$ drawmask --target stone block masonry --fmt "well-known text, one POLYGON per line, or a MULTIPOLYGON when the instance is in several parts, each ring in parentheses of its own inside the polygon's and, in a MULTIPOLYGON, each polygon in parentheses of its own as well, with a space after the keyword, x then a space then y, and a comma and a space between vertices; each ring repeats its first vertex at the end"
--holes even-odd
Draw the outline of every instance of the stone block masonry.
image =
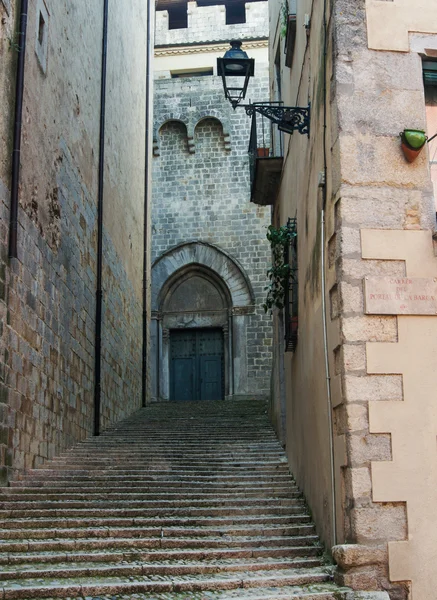
MULTIPOLYGON (((229 254, 240 265, 250 281, 255 298, 253 313, 247 316, 247 339, 243 341, 242 349, 247 355, 247 392, 267 394, 269 390, 271 358, 271 320, 261 307, 265 295, 266 273, 270 259, 270 247, 266 239, 266 230, 270 222, 270 208, 250 204, 250 187, 247 149, 251 122, 242 109, 233 110, 224 98, 221 80, 217 77, 160 80, 155 82, 155 156, 153 166, 152 255, 153 261, 178 244, 197 240, 214 245, 229 254)), ((258 76, 248 93, 252 100, 265 100, 268 93, 266 65, 257 65, 258 76)))
POLYGON ((8 242, 12 143, 15 97, 15 68, 19 2, 12 3, 8 14, 0 1, 0 61, 3 67, 0 78, 0 138, 5 150, 0 156, 0 486, 41 464, 93 433, 94 425, 97 260, 97 210, 100 164, 103 168, 103 212, 101 397, 100 430, 137 410, 141 404, 145 179, 147 3, 136 0, 125 3, 108 3, 106 97, 104 114, 101 101, 102 45, 104 26, 103 2, 74 3, 64 0, 28 2, 19 183, 18 232, 18 258, 8 259, 8 242), (47 41, 41 63, 41 39, 47 41), (104 162, 100 161, 100 149, 104 149, 104 162), (104 115, 104 132, 100 125, 104 115))
POLYGON ((183 29, 169 29, 169 20, 168 11, 156 11, 156 23, 155 42, 156 46, 183 45, 190 43, 203 43, 222 41, 227 42, 232 39, 239 39, 268 38, 268 2, 253 2, 245 4, 246 16, 246 22, 232 25, 226 24, 226 13, 224 5, 206 6, 197 6, 196 2, 188 2, 188 27, 183 29))
MULTIPOLYGON (((93 419, 96 240, 96 207, 81 179, 66 145, 61 143, 57 182, 60 240, 58 249, 51 249, 35 224, 25 212, 20 210, 20 256, 7 267, 7 232, 9 191, 0 181, 1 262, 0 271, 1 362, 0 367, 0 433, 1 483, 5 483, 15 473, 35 467, 92 433, 93 419)), ((141 328, 141 305, 135 294, 109 237, 104 235, 104 295, 102 377, 102 428, 125 416, 140 406, 141 386, 141 337, 136 334, 141 328)))

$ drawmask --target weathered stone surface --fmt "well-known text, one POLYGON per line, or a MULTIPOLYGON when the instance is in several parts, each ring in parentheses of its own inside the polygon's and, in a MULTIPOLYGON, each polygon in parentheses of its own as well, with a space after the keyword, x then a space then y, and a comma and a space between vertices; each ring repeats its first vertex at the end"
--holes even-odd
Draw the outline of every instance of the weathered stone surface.
POLYGON ((251 397, 242 401, 166 404, 156 404, 144 409, 98 438, 89 439, 43 468, 35 470, 0 492, 0 527, 3 531, 0 558, 2 577, 0 588, 4 598, 89 597, 99 596, 178 599, 182 592, 194 600, 200 592, 212 598, 227 600, 234 598, 301 598, 331 600, 342 598, 346 590, 332 583, 330 571, 323 564, 320 545, 301 494, 290 475, 285 455, 274 434, 265 411, 266 404, 251 397))
POLYGON ((387 503, 383 505, 377 504, 371 507, 355 508, 351 510, 351 517, 357 543, 365 543, 366 541, 379 542, 383 542, 402 539, 405 539, 407 526, 406 517, 405 506, 401 505, 396 505, 387 503))
POLYGON ((344 388, 349 402, 384 400, 403 400, 403 395, 402 380, 401 376, 393 375, 388 376, 382 375, 364 376, 346 375, 344 379, 344 388))
MULTIPOLYGON (((266 272, 271 259, 271 250, 265 235, 271 220, 269 207, 253 205, 250 201, 250 186, 247 150, 251 121, 243 111, 234 111, 224 96, 221 80, 214 76, 169 78, 169 74, 155 80, 155 155, 153 161, 153 176, 152 303, 159 323, 154 324, 152 359, 154 378, 153 399, 168 399, 171 394, 168 362, 169 342, 161 331, 183 328, 220 327, 224 332, 224 381, 225 395, 268 394, 270 389, 271 348, 272 328, 270 315, 265 314, 262 305, 265 299, 267 280, 266 272), (205 313, 198 302, 197 309, 184 314, 182 302, 176 307, 169 297, 184 278, 192 276, 196 271, 227 292, 228 296, 223 304, 223 313, 219 316, 205 313), (169 301, 172 305, 171 316, 168 307, 169 301)), ((190 7, 188 29, 183 31, 185 44, 190 39, 206 42, 213 33, 221 38, 223 24, 215 17, 220 6, 190 7), (207 22, 196 20, 197 12, 211 15, 207 22)), ((253 101, 265 99, 268 94, 267 42, 261 60, 257 62, 257 73, 247 92, 253 101)), ((261 39, 267 34, 266 21, 253 16, 267 11, 267 3, 246 8, 253 35, 261 39)), ((168 43, 182 34, 180 30, 162 31, 163 15, 159 15, 156 44, 168 43)), ((178 63, 178 69, 196 59, 196 52, 187 47, 178 63)), ((235 25, 227 25, 227 41, 235 25)))
POLYGON ((348 569, 359 566, 379 564, 384 564, 387 559, 387 550, 386 546, 369 546, 357 544, 341 544, 343 545, 334 546, 332 550, 334 561, 343 569, 348 569))
POLYGON ((196 2, 190 1, 188 5, 188 27, 184 29, 169 29, 169 16, 167 10, 158 10, 156 14, 156 24, 155 43, 158 47, 163 45, 167 46, 198 43, 215 42, 227 42, 232 39, 244 40, 255 37, 254 31, 264 37, 268 37, 268 7, 266 2, 246 4, 246 18, 244 23, 232 24, 226 24, 226 11, 224 5, 206 6, 197 6, 196 2))
POLYGON ((345 337, 349 342, 369 342, 374 341, 389 342, 397 340, 397 325, 395 317, 387 316, 357 316, 344 318, 342 322, 342 330, 345 337))
POLYGON ((373 591, 371 592, 347 592, 344 596, 344 600, 390 600, 390 597, 388 593, 383 591, 377 592, 373 591))
MULTIPOLYGON (((14 2, 7 18, 1 3, 0 59, 2 63, 0 79, 0 138, 3 149, 0 160, 0 481, 5 482, 14 472, 39 466, 66 448, 92 434, 93 412, 97 247, 97 192, 99 147, 101 47, 103 17, 102 6, 94 4, 72 7, 70 2, 29 2, 21 154, 18 220, 18 259, 8 260, 8 239, 11 138, 14 107, 17 14, 14 2), (43 74, 35 48, 40 7, 44 4, 49 12, 47 65, 43 74)), ((102 401, 101 421, 102 429, 140 407, 142 358, 142 278, 144 189, 145 81, 145 4, 131 2, 128 9, 113 7, 108 50, 108 80, 116 82, 108 93, 105 150, 105 208, 103 254, 102 401), (132 32, 133 21, 139 28, 132 32)))

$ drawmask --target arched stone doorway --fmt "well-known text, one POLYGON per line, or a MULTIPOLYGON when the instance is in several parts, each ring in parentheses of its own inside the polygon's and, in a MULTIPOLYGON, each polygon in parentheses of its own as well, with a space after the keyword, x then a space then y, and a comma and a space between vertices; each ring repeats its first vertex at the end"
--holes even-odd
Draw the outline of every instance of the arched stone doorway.
POLYGON ((189 242, 173 248, 158 259, 152 267, 152 325, 151 338, 152 396, 153 400, 188 399, 192 393, 194 399, 213 399, 248 394, 246 355, 247 331, 247 320, 254 311, 254 297, 250 284, 240 265, 221 249, 203 242, 189 242))

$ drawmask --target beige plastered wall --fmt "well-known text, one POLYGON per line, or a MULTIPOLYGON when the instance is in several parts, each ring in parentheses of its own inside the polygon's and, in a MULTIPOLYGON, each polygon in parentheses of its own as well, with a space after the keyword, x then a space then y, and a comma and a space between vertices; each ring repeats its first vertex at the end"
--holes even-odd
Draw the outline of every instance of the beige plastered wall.
POLYGON ((436 541, 435 498, 437 491, 435 467, 435 406, 434 365, 437 358, 433 333, 437 322, 434 316, 365 315, 364 311, 363 280, 366 275, 435 277, 437 273, 432 237, 435 226, 434 202, 426 146, 414 164, 407 163, 400 149, 399 132, 406 128, 426 129, 424 97, 420 55, 437 46, 437 35, 418 36, 409 32, 436 33, 437 7, 432 1, 354 2, 339 0, 334 4, 336 64, 335 62, 336 116, 339 134, 333 148, 339 159, 338 168, 333 171, 336 183, 334 232, 328 242, 328 254, 334 258, 336 275, 334 285, 329 291, 331 304, 339 307, 341 343, 336 353, 342 392, 334 409, 336 426, 346 437, 347 465, 343 468, 345 543, 333 551, 339 565, 337 580, 358 589, 385 589, 396 599, 430 600, 436 596, 436 541))
MULTIPOLYGON (((331 475, 331 434, 329 420, 323 337, 321 270, 321 217, 323 194, 319 181, 324 168, 323 111, 323 13, 320 5, 307 0, 298 3, 297 32, 294 59, 291 69, 284 65, 284 40, 280 33, 280 2, 270 3, 271 46, 270 50, 271 80, 271 97, 276 99, 276 77, 273 62, 279 51, 281 75, 282 99, 287 106, 307 106, 311 101, 311 130, 309 138, 296 132, 291 136, 285 135, 285 151, 281 185, 274 209, 274 222, 276 226, 285 225, 290 217, 297 217, 299 284, 299 334, 297 347, 294 353, 284 353, 280 324, 276 321, 274 378, 272 384, 272 414, 280 433, 281 387, 285 387, 286 449, 292 472, 307 501, 322 540, 329 547, 335 542, 333 513, 334 497, 331 475), (312 19, 308 36, 304 25, 306 14, 312 19), (281 360, 284 361, 284 386, 281 381, 281 360)), ((327 120, 328 177, 327 186, 328 199, 332 194, 330 150, 335 129, 331 124, 328 109, 327 120)), ((334 378, 334 359, 333 348, 339 344, 337 320, 330 327, 330 367, 334 378)), ((343 462, 343 438, 336 439, 334 451, 337 455, 337 480, 341 490, 340 467, 343 462)), ((341 507, 337 506, 337 535, 342 535, 341 507)), ((329 204, 326 216, 328 230, 332 230, 332 210, 329 204)), ((329 57, 327 64, 329 82, 332 65, 329 57)))
MULTIPOLYGON (((186 47, 156 48, 154 64, 155 78, 160 79, 170 77, 171 73, 186 72, 192 71, 194 76, 197 71, 209 69, 213 69, 213 74, 217 75, 217 58, 222 58, 224 54, 230 47, 228 43, 219 43, 221 44, 192 46, 186 47)), ((267 42, 260 39, 260 41, 248 42, 243 43, 243 48, 251 57, 255 59, 255 64, 264 63, 265 61, 267 42)))

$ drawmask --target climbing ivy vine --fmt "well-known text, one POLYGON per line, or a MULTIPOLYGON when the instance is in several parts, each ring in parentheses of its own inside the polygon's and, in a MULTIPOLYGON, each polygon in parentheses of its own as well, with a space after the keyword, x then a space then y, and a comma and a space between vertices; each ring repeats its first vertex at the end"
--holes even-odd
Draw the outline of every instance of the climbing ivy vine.
POLYGON ((272 265, 267 272, 269 283, 265 288, 267 292, 266 299, 263 305, 264 311, 271 313, 273 308, 284 309, 285 292, 288 286, 291 267, 286 261, 288 254, 287 250, 290 245, 297 234, 295 229, 287 225, 276 228, 272 225, 270 225, 266 236, 271 245, 272 253, 272 265))
POLYGON ((289 12, 288 0, 283 0, 281 5, 280 12, 280 34, 282 38, 285 38, 287 33, 287 29, 289 12))

